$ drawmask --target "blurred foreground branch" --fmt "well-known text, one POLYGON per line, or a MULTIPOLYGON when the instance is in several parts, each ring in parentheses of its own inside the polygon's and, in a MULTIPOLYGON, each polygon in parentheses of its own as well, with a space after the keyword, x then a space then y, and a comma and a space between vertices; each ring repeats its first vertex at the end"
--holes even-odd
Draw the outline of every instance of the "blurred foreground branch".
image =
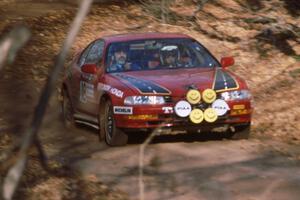
POLYGON ((44 87, 34 114, 31 126, 25 134, 22 142, 20 151, 18 155, 17 161, 13 167, 9 169, 8 173, 4 180, 3 189, 3 198, 6 200, 11 200, 17 188, 26 165, 28 156, 27 153, 31 145, 34 143, 44 115, 48 104, 49 99, 53 91, 55 84, 60 72, 63 68, 64 63, 69 50, 88 12, 90 8, 91 4, 93 0, 86 0, 82 2, 74 20, 71 25, 69 32, 60 52, 55 62, 55 64, 44 87))
POLYGON ((16 55, 19 50, 29 39, 31 34, 27 27, 21 26, 17 26, 19 27, 15 27, 12 31, 8 33, 8 35, 4 37, 0 43, 0 71, 7 60, 9 62, 7 63, 12 63, 14 60, 16 55))
POLYGON ((152 132, 143 143, 143 144, 140 145, 139 156, 139 192, 140 200, 144 200, 144 183, 143 179, 144 161, 145 149, 150 142, 151 142, 154 137, 160 135, 162 131, 161 127, 159 127, 152 131, 152 132))

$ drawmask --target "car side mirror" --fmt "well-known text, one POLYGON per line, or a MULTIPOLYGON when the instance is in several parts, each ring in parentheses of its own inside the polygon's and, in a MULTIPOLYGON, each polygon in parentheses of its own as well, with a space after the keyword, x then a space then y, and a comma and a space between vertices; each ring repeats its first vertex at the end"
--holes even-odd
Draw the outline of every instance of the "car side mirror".
POLYGON ((96 64, 84 64, 81 69, 82 72, 90 74, 95 74, 97 72, 97 68, 96 64))
POLYGON ((235 62, 233 57, 224 57, 222 58, 221 59, 221 65, 223 69, 224 69, 230 66, 234 65, 235 62))

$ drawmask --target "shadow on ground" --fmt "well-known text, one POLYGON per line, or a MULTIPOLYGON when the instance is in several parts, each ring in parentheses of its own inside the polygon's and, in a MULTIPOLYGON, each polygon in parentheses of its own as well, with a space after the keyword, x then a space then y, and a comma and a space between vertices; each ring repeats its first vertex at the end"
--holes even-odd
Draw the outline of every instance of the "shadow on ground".
MULTIPOLYGON (((186 133, 174 134, 170 134, 155 136, 151 142, 155 144, 160 143, 176 143, 183 142, 187 143, 198 142, 202 142, 216 140, 220 140, 225 139, 225 136, 220 133, 212 133, 207 132, 203 133, 189 133, 191 134, 186 133)), ((137 132, 133 133, 129 133, 129 139, 128 144, 141 144, 146 140, 149 135, 149 134, 141 132, 137 132)))

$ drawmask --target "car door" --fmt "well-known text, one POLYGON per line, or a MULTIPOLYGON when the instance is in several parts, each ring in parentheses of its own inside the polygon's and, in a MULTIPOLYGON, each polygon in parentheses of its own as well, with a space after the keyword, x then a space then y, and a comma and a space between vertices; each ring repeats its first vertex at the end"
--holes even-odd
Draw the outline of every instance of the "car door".
POLYGON ((75 112, 79 111, 78 110, 77 106, 78 104, 78 99, 80 86, 81 72, 81 67, 84 63, 89 52, 93 44, 93 42, 92 42, 84 49, 71 65, 71 76, 69 76, 70 83, 71 83, 69 88, 72 101, 75 112))
POLYGON ((77 96, 77 107, 80 112, 83 112, 87 114, 91 114, 95 115, 97 113, 98 103, 97 89, 98 81, 98 75, 100 75, 103 70, 102 62, 102 58, 104 47, 104 41, 102 40, 96 40, 91 46, 91 48, 89 49, 86 57, 84 57, 80 64, 81 64, 81 67, 79 81, 79 88, 77 96), (91 64, 96 65, 97 69, 97 73, 91 74, 93 73, 86 73, 82 71, 82 67, 86 65, 91 64))

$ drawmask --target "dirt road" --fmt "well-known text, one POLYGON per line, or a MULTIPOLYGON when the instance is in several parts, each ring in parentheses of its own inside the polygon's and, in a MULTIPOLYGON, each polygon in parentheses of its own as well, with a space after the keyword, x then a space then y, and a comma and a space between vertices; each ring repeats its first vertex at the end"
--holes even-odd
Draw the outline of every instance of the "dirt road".
MULTIPOLYGON (((146 162, 148 165, 145 169, 145 193, 146 199, 196 199, 287 199, 298 199, 300 194, 299 189, 300 177, 299 168, 299 162, 292 161, 285 157, 273 152, 267 148, 262 148, 262 145, 257 141, 250 141, 237 142, 227 141, 191 142, 186 143, 182 142, 155 144, 150 146, 147 151, 146 162)), ((87 175, 94 174, 101 180, 113 187, 129 193, 131 199, 138 199, 139 195, 138 184, 138 172, 137 168, 138 158, 138 147, 135 145, 120 149, 110 149, 104 150, 91 154, 91 158, 85 159, 74 163, 74 167, 80 170, 87 175)))
MULTIPOLYGON (((142 16, 140 8, 130 4, 125 11, 119 5, 107 5, 105 9, 99 6, 93 7, 71 52, 82 47, 97 36, 112 33, 136 31, 170 31, 183 32, 194 36, 200 40, 219 57, 231 51, 233 55, 239 55, 237 59, 238 66, 232 69, 248 80, 251 88, 255 95, 255 103, 257 112, 254 116, 253 132, 250 140, 235 141, 215 139, 206 135, 169 135, 156 137, 152 144, 147 147, 145 157, 144 179, 145 183, 145 198, 150 200, 173 199, 276 199, 299 199, 300 193, 300 167, 299 126, 297 122, 299 114, 297 94, 300 75, 295 72, 291 78, 290 72, 300 65, 294 59, 275 50, 270 50, 270 57, 261 59, 250 41, 230 42, 225 39, 221 41, 216 38, 188 28, 174 25, 164 25, 156 22, 150 17, 142 16), (269 99, 282 99, 283 104, 277 104, 269 99), (257 63, 253 64, 252 58, 257 58, 257 63), (275 115, 276 121, 276 126, 272 123, 275 115), (286 107, 295 108, 289 112, 286 107), (135 20, 138 15, 141 20, 135 20), (112 23, 112 16, 116 20, 112 23), (277 55, 275 59, 272 55, 277 55), (276 64, 277 68, 272 67, 276 64)), ((31 117, 41 89, 46 79, 50 68, 64 38, 69 24, 74 14, 74 5, 56 3, 50 1, 34 5, 50 12, 39 12, 37 8, 32 14, 24 9, 15 9, 14 4, 6 5, 0 9, 5 11, 2 16, 5 20, 0 27, 3 34, 14 24, 25 23, 31 28, 33 36, 26 48, 21 52, 14 65, 6 67, 1 73, 0 86, 0 120, 1 142, 6 138, 2 135, 12 134, 16 140, 27 126, 31 117)), ((129 146, 117 148, 108 148, 105 144, 98 141, 97 131, 84 127, 71 131, 64 128, 60 122, 58 101, 56 92, 51 101, 41 132, 41 140, 50 159, 69 166, 91 180, 98 180, 104 183, 114 190, 119 189, 127 193, 130 199, 138 199, 139 195, 138 180, 138 164, 139 146, 145 138, 137 135, 131 137, 129 146)), ((21 7, 35 7, 26 1, 21 7)), ((41 183, 37 182, 33 187, 37 187, 41 183)), ((211 6, 205 10, 213 11, 211 6)), ((225 23, 232 23, 227 18, 225 23)), ((220 24, 219 28, 225 27, 220 24)))
MULTIPOLYGON (((153 200, 170 199, 187 199, 191 200, 210 199, 258 199, 262 200, 275 199, 285 199, 294 200, 299 199, 300 191, 300 162, 295 156, 300 154, 300 148, 293 145, 267 140, 252 139, 239 141, 219 140, 207 140, 207 136, 203 137, 198 135, 168 135, 155 137, 153 144, 147 146, 144 162, 145 199, 153 200)), ((128 194, 131 199, 139 199, 138 171, 139 155, 139 144, 145 138, 133 136, 129 145, 122 147, 109 148, 103 142, 99 144, 96 130, 80 127, 74 131, 68 132, 51 128, 46 127, 47 132, 43 133, 43 140, 52 145, 47 148, 50 158, 69 165, 76 171, 80 172, 84 177, 101 181, 114 190, 118 189, 128 194)))

